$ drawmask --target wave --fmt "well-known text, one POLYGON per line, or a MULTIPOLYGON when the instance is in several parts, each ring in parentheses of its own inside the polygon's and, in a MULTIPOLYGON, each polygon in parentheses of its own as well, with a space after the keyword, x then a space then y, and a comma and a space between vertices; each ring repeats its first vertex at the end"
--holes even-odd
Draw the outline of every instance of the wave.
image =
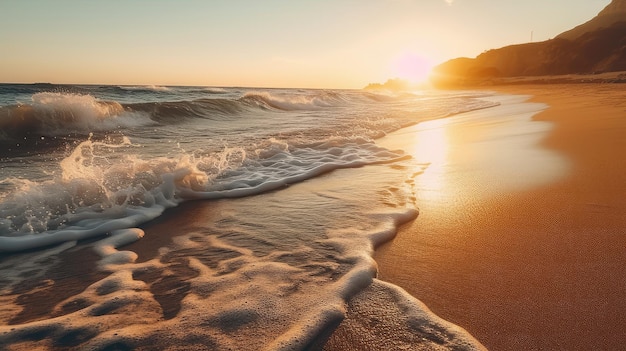
POLYGON ((127 138, 115 143, 87 140, 76 147, 71 154, 60 162, 61 172, 55 179, 38 183, 17 179, 5 179, 4 183, 11 183, 16 190, 3 198, 0 204, 0 252, 18 251, 89 238, 117 230, 131 228, 161 215, 163 211, 188 200, 229 198, 252 196, 302 181, 339 168, 358 167, 369 164, 393 162, 405 158, 402 151, 391 151, 377 146, 369 140, 356 138, 339 143, 337 140, 298 147, 278 140, 271 140, 261 148, 250 152, 240 148, 226 148, 218 153, 207 155, 187 153, 174 157, 145 160, 132 152, 133 145, 127 138))
POLYGON ((90 95, 85 95, 66 93, 43 92, 32 95, 32 103, 0 107, 0 140, 22 140, 30 136, 58 136, 76 133, 81 134, 87 134, 94 131, 100 131, 147 125, 150 121, 135 114, 130 113, 119 103, 115 101, 101 101, 90 95))
MULTIPOLYGON (((348 99, 336 92, 321 91, 315 94, 289 95, 282 96, 264 92, 249 92, 238 98, 202 98, 193 100, 122 103, 115 101, 104 101, 87 94, 56 92, 42 92, 33 94, 29 103, 0 107, 0 141, 21 141, 30 137, 50 136, 62 136, 70 134, 87 135, 92 132, 107 131, 150 125, 156 122, 168 124, 180 122, 190 118, 216 119, 233 118, 245 112, 263 111, 294 111, 315 110, 345 105, 348 99)), ((215 90, 215 94, 226 94, 226 91, 215 90)), ((137 87, 124 87, 133 90, 137 87)))
POLYGON ((288 111, 303 110, 314 110, 324 108, 334 107, 344 105, 347 101, 340 93, 332 91, 320 91, 314 94, 309 94, 282 96, 276 95, 269 92, 257 91, 252 91, 245 94, 240 101, 253 105, 260 106, 266 108, 288 111))
POLYGON ((118 88, 122 90, 133 91, 140 91, 159 92, 168 92, 172 90, 170 87, 153 85, 141 85, 139 86, 117 86, 118 88))
POLYGON ((214 94, 224 94, 228 93, 228 90, 218 87, 205 87, 201 90, 214 94))
POLYGON ((212 119, 218 117, 232 117, 250 109, 251 106, 236 100, 219 98, 221 99, 201 99, 190 101, 160 102, 153 102, 129 104, 123 105, 128 111, 143 112, 148 114, 152 120, 162 123, 178 123, 187 118, 197 118, 212 119))

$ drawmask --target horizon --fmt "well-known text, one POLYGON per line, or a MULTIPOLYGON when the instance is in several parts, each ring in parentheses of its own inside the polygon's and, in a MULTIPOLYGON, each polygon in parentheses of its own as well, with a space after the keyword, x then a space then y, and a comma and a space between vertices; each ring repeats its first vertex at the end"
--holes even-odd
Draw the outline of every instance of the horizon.
POLYGON ((3 84, 33 84, 39 82, 82 85, 193 86, 270 88, 360 89, 371 83, 380 83, 397 78, 413 82, 423 81, 434 66, 456 57, 474 57, 486 50, 529 41, 544 41, 587 21, 609 4, 611 0, 573 1, 558 0, 547 4, 536 0, 506 5, 492 0, 479 0, 469 4, 461 0, 383 0, 292 3, 276 0, 265 3, 212 1, 159 2, 137 1, 129 4, 116 1, 101 3, 85 3, 66 0, 55 2, 0 2, 0 45, 6 49, 0 60, 0 79, 3 84))

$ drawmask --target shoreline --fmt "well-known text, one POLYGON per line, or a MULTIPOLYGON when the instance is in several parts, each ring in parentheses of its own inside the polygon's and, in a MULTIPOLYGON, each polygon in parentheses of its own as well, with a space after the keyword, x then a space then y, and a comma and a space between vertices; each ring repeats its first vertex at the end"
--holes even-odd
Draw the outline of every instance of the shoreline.
MULTIPOLYGON (((403 288, 442 318, 463 327, 489 349, 504 350, 565 349, 569 350, 616 349, 626 342, 620 329, 626 322, 620 311, 626 310, 626 269, 622 263, 626 261, 625 242, 622 233, 626 227, 626 196, 622 177, 626 170, 620 163, 620 156, 626 149, 623 134, 626 130, 626 93, 616 90, 614 85, 590 84, 564 85, 524 85, 487 87, 500 93, 532 95, 531 102, 547 103, 549 108, 533 117, 533 121, 548 121, 555 126, 537 146, 563 154, 569 162, 570 171, 561 179, 527 189, 504 189, 488 200, 470 201, 466 216, 458 217, 431 199, 419 199, 420 215, 414 222, 401 228, 395 239, 377 249, 374 256, 379 266, 379 278, 403 288)), ((491 184, 485 184, 468 190, 481 192, 491 184)))
MULTIPOLYGON (((336 309, 347 317, 340 323, 336 319, 317 332, 305 327, 312 339, 305 349, 343 350, 360 349, 455 349, 482 350, 484 345, 495 350, 500 350, 475 330, 482 325, 476 322, 487 307, 487 317, 493 317, 493 307, 508 308, 511 302, 503 291, 490 292, 488 283, 479 290, 475 285, 481 283, 479 274, 474 274, 468 282, 466 272, 485 274, 497 266, 500 282, 506 282, 507 264, 512 266, 525 258, 521 255, 505 255, 499 253, 498 237, 475 239, 480 227, 492 225, 488 219, 480 223, 480 218, 492 214, 515 213, 520 195, 554 187, 570 178, 561 178, 569 164, 563 162, 555 147, 538 146, 538 136, 553 134, 552 122, 533 122, 530 117, 546 107, 541 98, 533 98, 537 103, 527 102, 528 96, 519 94, 541 95, 514 90, 493 98, 502 102, 502 106, 468 112, 442 119, 427 120, 414 126, 401 129, 380 142, 387 148, 396 149, 413 142, 415 147, 407 151, 420 154, 404 164, 407 175, 414 174, 404 182, 428 190, 417 194, 421 214, 416 220, 400 228, 396 238, 378 248, 373 254, 379 266, 379 277, 370 285, 336 309), (492 292, 486 304, 474 303, 471 293, 492 292), (444 164, 452 156, 452 165, 461 166, 442 183, 440 176, 453 169, 444 164), (507 115, 514 115, 503 127, 489 119, 507 115), (490 153, 493 140, 502 140, 498 145, 512 148, 496 148, 500 153, 490 153), (442 234, 453 234, 444 242, 428 243, 442 234), (471 152, 486 155, 478 162, 471 152), (445 127, 455 133, 435 133, 445 127), (415 137, 415 131, 426 134, 427 138, 415 137), (425 292, 434 296, 434 301, 423 297, 425 292), (453 313, 458 313, 469 319, 459 320, 453 313), (472 255, 483 254, 473 261, 472 255), (429 201, 439 207, 428 207, 429 201), (466 191, 455 192, 464 186, 466 191), (461 230, 470 226, 470 232, 461 230), (432 164, 425 168, 426 160, 432 164), (453 212, 457 216, 445 217, 453 212), (432 228, 435 235, 428 236, 432 228)), ((166 255, 168 259, 157 264, 156 271, 146 275, 142 271, 132 280, 145 283, 151 295, 151 309, 161 311, 166 320, 178 316, 193 273, 188 261, 171 261, 164 248, 184 238, 187 232, 212 230, 201 223, 219 222, 221 214, 234 214, 235 203, 218 201, 210 204, 188 203, 171 210, 169 214, 141 226, 150 232, 151 241, 143 240, 121 247, 137 254, 136 264, 150 266, 158 255, 166 255), (159 264, 173 263, 166 273, 159 264), (182 238, 171 237, 181 231, 182 238)), ((355 183, 362 179, 364 189, 372 187, 372 181, 386 179, 385 171, 361 168, 330 173, 281 191, 239 201, 251 210, 241 218, 250 218, 262 207, 267 207, 275 197, 310 194, 332 184, 355 183)), ((74 308, 87 311, 82 304, 64 304, 60 312, 51 310, 57 303, 37 309, 31 309, 20 315, 23 320, 63 314, 74 308)), ((53 272, 63 272, 68 263, 86 269, 98 263, 97 257, 81 255, 81 251, 71 249, 73 257, 58 263, 53 272)), ((53 286, 42 288, 51 294, 82 277, 83 273, 76 276, 58 275, 53 286)), ((513 320, 506 315, 483 329, 490 333, 501 331, 503 322, 513 320)), ((103 289, 105 296, 115 291, 112 281, 95 284, 83 280, 84 286, 108 286, 111 290, 103 289)), ((520 275, 530 287, 539 286, 540 274, 536 277, 520 275)), ((506 241, 508 252, 516 248, 515 243, 506 241)), ((510 222, 495 217, 505 228, 510 222)), ((394 175, 399 169, 397 165, 388 168, 394 175)), ((513 349, 534 349, 526 344, 513 349)), ((32 293, 33 304, 41 292, 32 293)))

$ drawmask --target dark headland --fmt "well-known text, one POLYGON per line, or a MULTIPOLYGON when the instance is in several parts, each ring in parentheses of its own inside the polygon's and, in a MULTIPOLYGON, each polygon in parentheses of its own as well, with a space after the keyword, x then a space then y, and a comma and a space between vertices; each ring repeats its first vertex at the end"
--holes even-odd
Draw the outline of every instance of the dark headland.
POLYGON ((436 67, 432 79, 434 85, 440 88, 502 84, 537 83, 575 83, 579 82, 622 83, 626 82, 626 32, 626 0, 614 0, 592 19, 547 41, 519 44, 486 51, 475 58, 462 57, 450 60, 436 67))

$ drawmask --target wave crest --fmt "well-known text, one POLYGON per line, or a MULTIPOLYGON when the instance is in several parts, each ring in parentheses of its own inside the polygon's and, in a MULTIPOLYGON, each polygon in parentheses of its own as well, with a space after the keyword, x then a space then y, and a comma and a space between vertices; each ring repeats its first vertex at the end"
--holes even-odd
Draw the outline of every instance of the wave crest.
POLYGON ((238 101, 229 99, 198 99, 200 100, 186 101, 160 102, 137 103, 125 105, 129 111, 141 112, 149 114, 151 119, 163 123, 176 123, 181 121, 181 118, 198 118, 211 119, 217 117, 232 117, 246 110, 246 107, 238 101))
POLYGON ((72 133, 87 134, 93 131, 109 130, 121 127, 127 127, 145 125, 147 121, 130 116, 122 105, 115 101, 101 101, 90 95, 85 95, 69 93, 43 92, 32 95, 30 104, 21 104, 0 108, 0 140, 19 140, 29 136, 53 136, 66 135, 72 133))
POLYGON ((288 111, 305 110, 313 110, 337 106, 345 103, 345 99, 339 93, 331 91, 319 91, 314 94, 282 96, 276 95, 269 92, 257 91, 252 91, 246 93, 240 100, 243 102, 253 105, 268 108, 288 111))
POLYGON ((87 140, 76 147, 70 155, 60 162, 61 172, 53 180, 37 183, 15 179, 4 179, 15 189, 0 201, 0 251, 17 251, 102 235, 113 230, 130 228, 160 216, 165 209, 176 206, 184 201, 198 199, 217 199, 252 196, 287 186, 339 168, 357 167, 369 164, 393 162, 405 157, 402 152, 384 149, 367 140, 347 139, 343 142, 321 143, 298 146, 272 138, 251 153, 241 148, 225 148, 218 153, 182 152, 174 157, 162 157, 144 160, 132 151, 135 146, 125 137, 119 140, 106 142, 87 140))
POLYGON ((129 91, 139 91, 158 92, 168 92, 172 90, 168 87, 164 86, 150 85, 142 85, 140 86, 118 86, 119 89, 129 91))

